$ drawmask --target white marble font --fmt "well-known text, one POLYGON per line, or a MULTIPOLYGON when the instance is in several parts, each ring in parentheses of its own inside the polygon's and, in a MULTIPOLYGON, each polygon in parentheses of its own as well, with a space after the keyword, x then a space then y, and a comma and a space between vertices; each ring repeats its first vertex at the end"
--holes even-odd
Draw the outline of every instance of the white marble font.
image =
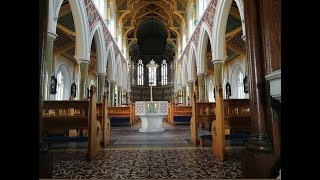
POLYGON ((162 121, 164 117, 168 114, 168 102, 166 101, 137 101, 135 104, 135 111, 136 115, 140 117, 142 122, 142 126, 139 130, 139 132, 162 132, 165 130, 162 126, 162 121))

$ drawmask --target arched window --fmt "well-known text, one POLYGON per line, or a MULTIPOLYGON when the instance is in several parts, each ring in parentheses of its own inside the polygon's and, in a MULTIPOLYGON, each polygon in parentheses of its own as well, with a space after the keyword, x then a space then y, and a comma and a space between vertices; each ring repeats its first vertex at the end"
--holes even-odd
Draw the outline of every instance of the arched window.
POLYGON ((237 86, 238 98, 241 99, 245 98, 244 90, 244 86, 243 81, 244 76, 242 72, 243 71, 239 71, 237 78, 237 86))
POLYGON ((193 32, 194 26, 194 8, 193 3, 191 3, 189 8, 188 15, 188 39, 190 39, 193 32))
POLYGON ((113 38, 116 38, 116 11, 115 6, 111 0, 110 5, 110 15, 109 26, 109 30, 113 38))
POLYGON ((153 60, 151 60, 150 63, 147 64, 147 66, 149 70, 149 85, 152 86, 156 86, 157 84, 157 76, 156 74, 157 70, 156 69, 160 66, 153 60))
POLYGON ((144 69, 143 65, 144 66, 142 61, 141 58, 138 62, 138 66, 137 73, 138 79, 137 77, 138 81, 138 85, 144 85, 144 69))
POLYGON ((161 66, 161 84, 162 86, 167 85, 167 64, 166 60, 163 60, 161 66))
POLYGON ((64 79, 61 71, 59 71, 57 75, 57 89, 56 100, 63 100, 64 90, 64 79))
POLYGON ((235 65, 232 72, 232 82, 231 86, 232 96, 230 97, 234 98, 243 99, 245 98, 244 90, 244 86, 243 82, 244 74, 242 69, 239 65, 235 65))

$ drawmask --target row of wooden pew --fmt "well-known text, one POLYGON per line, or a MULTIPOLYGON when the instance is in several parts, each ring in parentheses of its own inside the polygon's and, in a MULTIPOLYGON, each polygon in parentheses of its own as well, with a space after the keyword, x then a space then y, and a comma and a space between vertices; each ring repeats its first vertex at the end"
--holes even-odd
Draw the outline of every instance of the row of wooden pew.
MULTIPOLYGON (((88 129, 88 147, 87 154, 89 158, 91 158, 97 155, 101 148, 100 143, 100 138, 103 147, 110 143, 110 118, 130 118, 130 125, 134 125, 138 120, 138 118, 135 114, 135 107, 133 103, 126 107, 107 107, 107 98, 105 94, 102 103, 96 103, 96 93, 95 86, 91 86, 90 91, 90 100, 56 101, 43 101, 43 115, 42 122, 44 131, 54 129, 58 129, 62 130, 69 129, 88 129)), ((175 106, 170 102, 167 120, 171 124, 175 126, 174 117, 185 116, 192 116, 190 123, 191 139, 194 144, 199 144, 199 139, 197 130, 198 124, 212 124, 216 118, 215 108, 217 103, 211 102, 197 102, 193 101, 193 106, 175 106)), ((250 130, 250 101, 247 99, 224 99, 224 125, 225 129, 239 129, 250 130)), ((214 129, 214 124, 211 128, 214 129)))
MULTIPOLYGON (((214 128, 212 124, 216 118, 215 108, 216 109, 216 102, 198 102, 194 101, 192 106, 175 106, 170 102, 167 121, 172 125, 176 125, 176 122, 174 121, 175 117, 188 116, 192 117, 190 122, 191 138, 192 142, 196 145, 199 144, 201 139, 199 139, 197 128, 200 124, 203 125, 210 126, 212 130, 214 128)), ((223 99, 224 107, 224 129, 234 129, 247 131, 249 132, 251 128, 251 124, 250 101, 249 99, 223 99)))
POLYGON ((96 90, 95 86, 90 86, 90 95, 89 100, 49 100, 43 102, 43 109, 42 126, 43 132, 47 132, 51 130, 64 130, 69 129, 88 130, 88 142, 87 155, 90 159, 96 156, 101 149, 101 145, 104 147, 110 143, 110 118, 130 118, 130 125, 137 123, 138 119, 135 115, 135 108, 133 103, 128 107, 107 107, 107 97, 104 93, 103 100, 100 104, 96 102, 96 90))

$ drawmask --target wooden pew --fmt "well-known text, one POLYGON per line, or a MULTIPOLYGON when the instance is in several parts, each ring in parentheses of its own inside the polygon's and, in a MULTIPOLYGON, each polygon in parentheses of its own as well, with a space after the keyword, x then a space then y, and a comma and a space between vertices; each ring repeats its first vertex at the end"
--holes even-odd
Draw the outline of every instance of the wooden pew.
POLYGON ((133 103, 131 103, 130 106, 118 107, 108 107, 108 117, 111 118, 130 118, 129 123, 131 126, 135 124, 138 120, 138 119, 135 115, 135 104, 133 103))
MULTIPOLYGON (((250 99, 224 99, 224 129, 234 129, 245 130, 250 131, 251 127, 250 99)), ((195 97, 192 108, 192 118, 190 124, 191 136, 191 140, 194 145, 203 144, 202 139, 199 139, 197 129, 199 123, 205 124, 206 123, 212 123, 212 134, 216 133, 215 132, 215 125, 214 121, 216 118, 215 110, 216 104, 215 102, 195 102, 195 97)))
POLYGON ((196 98, 193 98, 194 100, 192 108, 192 117, 190 123, 191 137, 191 141, 192 141, 194 145, 198 145, 200 142, 198 137, 198 133, 197 128, 199 123, 204 124, 208 123, 212 123, 215 119, 216 115, 215 114, 215 108, 216 104, 213 102, 195 102, 196 98))
MULTIPOLYGON (((174 103, 170 102, 169 104, 168 119, 167 121, 172 125, 176 125, 176 123, 174 121, 174 117, 176 116, 180 117, 178 116, 192 116, 192 106, 174 106, 174 103)), ((189 122, 188 123, 189 125, 189 122)))
POLYGON ((250 103, 250 99, 224 99, 224 115, 225 113, 224 121, 224 125, 225 129, 237 129, 250 131, 251 127, 251 120, 250 103))
POLYGON ((97 103, 97 119, 100 123, 102 128, 101 127, 101 132, 102 134, 98 136, 102 137, 102 146, 104 147, 109 144, 110 144, 110 128, 111 128, 110 124, 110 120, 108 117, 108 111, 107 100, 107 96, 105 92, 103 96, 103 100, 101 103, 97 103))
POLYGON ((95 86, 90 86, 90 96, 89 100, 59 101, 43 101, 43 111, 44 113, 42 119, 43 126, 43 130, 58 129, 64 130, 65 129, 88 129, 88 140, 87 157, 91 159, 96 156, 101 149, 100 143, 100 139, 99 135, 101 130, 99 121, 97 121, 96 110, 96 90, 95 86))

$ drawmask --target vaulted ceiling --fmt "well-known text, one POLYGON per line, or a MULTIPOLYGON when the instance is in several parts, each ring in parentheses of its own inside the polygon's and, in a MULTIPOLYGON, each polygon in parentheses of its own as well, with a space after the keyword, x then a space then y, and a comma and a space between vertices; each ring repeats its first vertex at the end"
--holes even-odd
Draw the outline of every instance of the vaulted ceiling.
POLYGON ((182 19, 185 15, 185 11, 188 0, 117 0, 118 16, 122 18, 124 32, 127 37, 130 50, 131 56, 135 56, 144 57, 150 55, 165 57, 166 56, 174 56, 177 41, 176 39, 180 30, 182 19))
MULTIPOLYGON (((182 18, 186 16, 187 0, 116 0, 118 17, 123 21, 123 31, 127 37, 130 55, 136 55, 140 58, 147 57, 157 54, 159 55, 159 60, 170 56, 174 56, 177 40, 177 32, 180 32, 180 27, 182 22, 182 18)), ((64 0, 61 8, 59 14, 57 26, 57 32, 58 36, 54 43, 54 53, 59 54, 75 62, 74 56, 75 52, 75 33, 76 35, 71 9, 68 0, 64 0)), ((245 44, 241 37, 243 33, 242 31, 239 11, 235 2, 233 1, 228 19, 226 30, 226 42, 227 62, 232 60, 241 55, 245 55, 245 44)), ((95 42, 92 43, 89 70, 90 72, 94 72, 96 61, 95 42)))

